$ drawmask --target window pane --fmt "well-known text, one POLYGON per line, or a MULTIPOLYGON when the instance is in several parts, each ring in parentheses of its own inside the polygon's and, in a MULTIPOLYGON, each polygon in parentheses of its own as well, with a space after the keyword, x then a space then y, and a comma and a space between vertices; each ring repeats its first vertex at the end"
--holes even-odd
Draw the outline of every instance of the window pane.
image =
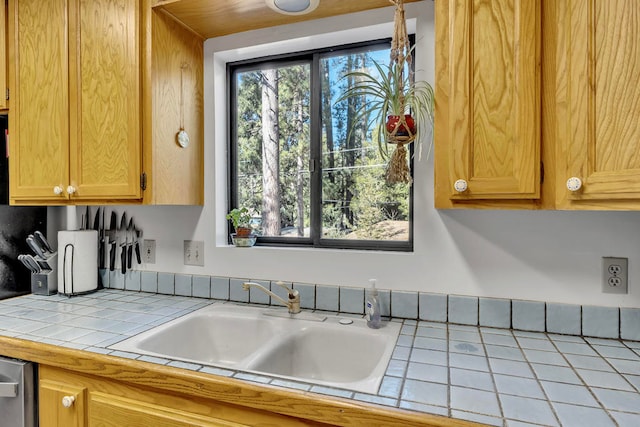
POLYGON ((382 64, 389 62, 389 48, 325 57, 321 60, 322 126, 322 237, 334 239, 409 241, 410 187, 406 184, 387 185, 385 178, 385 162, 378 150, 376 125, 363 119, 354 122, 358 104, 367 100, 351 98, 337 104, 335 100, 353 83, 353 79, 342 79, 343 74, 362 69, 372 74, 375 69, 372 60, 382 64))
POLYGON ((247 206, 252 216, 252 225, 255 233, 264 236, 302 237, 309 236, 310 216, 310 176, 308 172, 310 139, 309 133, 310 71, 309 64, 296 64, 236 72, 237 189, 239 206, 247 206))

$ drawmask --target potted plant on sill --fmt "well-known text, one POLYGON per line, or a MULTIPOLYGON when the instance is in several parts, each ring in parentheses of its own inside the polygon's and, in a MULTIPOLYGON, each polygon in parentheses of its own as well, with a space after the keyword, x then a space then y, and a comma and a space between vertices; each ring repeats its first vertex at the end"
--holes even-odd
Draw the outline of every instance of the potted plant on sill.
MULTIPOLYGON (((404 15, 403 0, 390 0, 396 7, 395 12, 394 33, 391 45, 389 66, 373 62, 372 71, 355 71, 344 74, 343 79, 349 79, 355 82, 335 102, 339 102, 352 98, 364 100, 357 109, 354 125, 364 120, 368 129, 371 125, 377 132, 377 141, 380 154, 388 162, 386 176, 388 182, 393 183, 403 182, 411 183, 411 176, 408 163, 406 146, 415 141, 420 142, 423 132, 432 130, 434 109, 434 92, 432 86, 426 81, 415 81, 412 60, 412 49, 409 44, 404 15), (393 154, 389 154, 390 146, 394 146, 393 154)), ((429 134, 429 154, 432 141, 429 134)))
POLYGON ((235 233, 231 233, 232 242, 235 246, 242 247, 254 246, 256 240, 256 236, 252 234, 252 229, 250 226, 251 215, 246 207, 245 207, 231 209, 226 216, 226 220, 230 220, 235 231, 235 233))

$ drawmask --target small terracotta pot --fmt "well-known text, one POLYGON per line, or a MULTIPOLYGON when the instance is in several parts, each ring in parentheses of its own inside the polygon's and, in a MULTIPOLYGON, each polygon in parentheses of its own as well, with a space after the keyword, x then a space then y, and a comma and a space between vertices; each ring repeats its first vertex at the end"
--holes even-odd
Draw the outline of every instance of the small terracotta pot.
POLYGON ((416 130, 415 122, 412 116, 407 113, 405 116, 406 128, 404 124, 400 125, 399 126, 400 116, 394 115, 387 116, 386 129, 389 134, 392 134, 396 128, 396 127, 400 126, 397 131, 395 135, 398 136, 409 136, 409 130, 413 134, 415 134, 416 130))
POLYGON ((238 227, 236 230, 236 236, 239 237, 248 237, 251 235, 252 231, 252 229, 248 227, 238 227))

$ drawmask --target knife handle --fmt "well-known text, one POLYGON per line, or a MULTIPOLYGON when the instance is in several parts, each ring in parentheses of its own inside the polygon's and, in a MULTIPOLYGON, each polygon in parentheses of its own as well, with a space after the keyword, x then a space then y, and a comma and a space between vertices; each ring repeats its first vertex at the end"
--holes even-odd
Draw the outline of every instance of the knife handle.
POLYGON ((104 242, 103 242, 99 240, 98 243, 99 247, 98 248, 98 253, 99 257, 98 262, 98 267, 100 268, 104 268, 105 255, 104 246, 104 242))
POLYGON ((126 262, 127 249, 126 246, 122 246, 121 251, 121 266, 122 274, 126 274, 127 263, 126 262))
POLYGON ((111 246, 110 253, 110 271, 114 271, 115 267, 116 251, 116 246, 117 246, 114 242, 111 246))
POLYGON ((135 251, 138 264, 141 264, 141 259, 140 246, 138 241, 136 241, 135 246, 135 251))
POLYGON ((133 244, 128 244, 127 247, 127 266, 130 270, 132 267, 132 260, 133 248, 133 244))

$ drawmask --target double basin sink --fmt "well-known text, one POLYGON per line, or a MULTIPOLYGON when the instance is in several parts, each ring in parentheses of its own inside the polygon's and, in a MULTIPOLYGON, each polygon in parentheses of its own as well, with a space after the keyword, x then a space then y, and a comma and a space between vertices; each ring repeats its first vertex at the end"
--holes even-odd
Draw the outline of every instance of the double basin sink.
POLYGON ((292 315, 281 309, 215 303, 206 307, 123 341, 109 347, 113 349, 242 371, 266 374, 277 377, 375 394, 385 372, 397 340, 401 324, 392 322, 384 323, 381 329, 369 329, 364 320, 320 315, 304 312, 292 315))

